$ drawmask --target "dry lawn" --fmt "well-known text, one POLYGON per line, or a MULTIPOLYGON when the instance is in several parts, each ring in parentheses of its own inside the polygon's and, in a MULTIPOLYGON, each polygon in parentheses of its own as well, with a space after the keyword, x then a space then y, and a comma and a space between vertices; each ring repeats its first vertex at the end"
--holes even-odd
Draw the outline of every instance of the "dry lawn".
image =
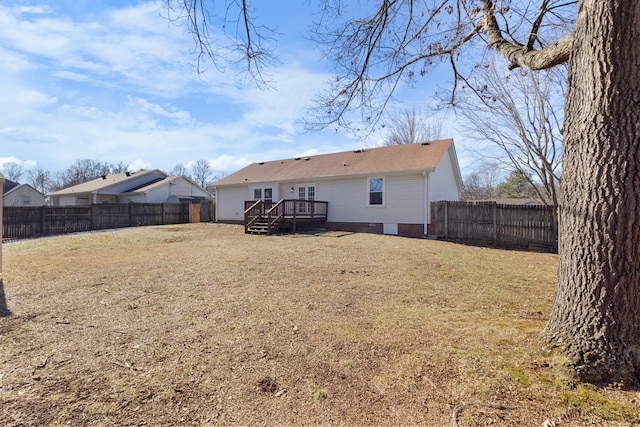
POLYGON ((189 224, 176 226, 149 227, 12 242, 4 245, 4 273, 5 315, 0 318, 0 426, 68 425, 79 426, 270 425, 451 425, 455 406, 472 402, 488 404, 464 406, 456 418, 460 426, 541 426, 546 419, 560 426, 631 426, 640 424, 640 392, 569 384, 556 367, 558 360, 542 351, 538 337, 552 304, 557 262, 555 255, 480 248, 433 241, 364 234, 328 233, 315 235, 249 236, 237 225, 189 224))

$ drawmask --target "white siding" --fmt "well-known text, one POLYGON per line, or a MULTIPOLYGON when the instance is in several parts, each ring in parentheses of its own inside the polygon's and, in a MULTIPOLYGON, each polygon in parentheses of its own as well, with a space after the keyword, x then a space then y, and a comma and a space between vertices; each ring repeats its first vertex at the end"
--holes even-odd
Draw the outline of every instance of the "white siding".
POLYGON ((176 195, 178 191, 174 191, 177 186, 172 186, 167 184, 152 188, 145 192, 144 203, 166 203, 171 195, 176 195))
POLYGON ((316 182, 316 200, 328 201, 328 221, 333 222, 412 223, 423 223, 425 202, 424 195, 424 178, 421 174, 392 176, 378 175, 374 177, 384 177, 384 206, 368 206, 368 177, 362 177, 340 180, 320 182, 316 182))
POLYGON ((442 158, 436 170, 430 174, 430 184, 429 193, 430 201, 438 201, 442 200, 457 201, 460 199, 459 190, 449 150, 447 151, 442 158))
POLYGON ((28 185, 21 185, 4 195, 4 199, 3 202, 4 206, 41 206, 45 204, 45 196, 28 185))
POLYGON ((217 211, 217 220, 222 221, 244 221, 244 201, 251 199, 247 197, 249 192, 248 187, 244 186, 239 187, 232 187, 218 188, 217 191, 216 207, 217 211))
MULTIPOLYGON (((272 182, 264 183, 250 184, 249 186, 244 200, 254 200, 254 189, 261 189, 264 198, 264 188, 272 188, 272 199, 274 202, 280 200, 280 187, 278 183, 272 182)), ((286 199, 290 197, 285 195, 286 199)))
POLYGON ((211 198, 210 194, 201 188, 195 185, 191 182, 181 177, 171 182, 153 189, 148 192, 147 199, 149 203, 160 203, 167 202, 167 199, 171 196, 175 196, 179 198, 187 198, 191 197, 206 198, 211 198))

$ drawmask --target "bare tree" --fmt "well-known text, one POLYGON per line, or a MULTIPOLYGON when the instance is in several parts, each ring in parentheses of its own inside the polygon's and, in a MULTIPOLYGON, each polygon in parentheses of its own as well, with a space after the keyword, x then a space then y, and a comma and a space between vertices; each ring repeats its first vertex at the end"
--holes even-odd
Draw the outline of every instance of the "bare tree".
MULTIPOLYGON (((552 312, 543 335, 549 347, 561 349, 569 373, 582 380, 613 382, 635 385, 640 382, 640 262, 640 194, 637 190, 637 178, 640 174, 640 104, 637 99, 640 88, 640 45, 637 41, 637 24, 640 20, 640 3, 628 0, 592 1, 535 0, 516 2, 505 0, 443 0, 432 2, 405 0, 359 3, 358 16, 344 21, 351 3, 338 0, 323 0, 321 19, 314 33, 334 67, 335 76, 327 92, 318 96, 309 127, 353 126, 351 111, 358 111, 366 130, 375 127, 399 84, 425 75, 440 62, 448 61, 454 78, 451 101, 455 102, 456 89, 468 78, 466 60, 490 47, 507 60, 510 68, 547 69, 570 61, 563 127, 563 166, 560 209, 560 257, 557 292, 552 312)), ((254 28, 249 1, 167 1, 172 4, 181 4, 190 19, 189 25, 200 46, 206 45, 207 32, 203 17, 208 17, 206 6, 237 6, 247 35, 254 28)), ((246 64, 254 65, 260 57, 253 48, 253 38, 242 38, 246 64)))
POLYGON ((24 172, 22 165, 15 162, 8 162, 4 164, 2 170, 4 175, 6 179, 11 181, 18 182, 22 176, 24 172))
POLYGON ((500 196, 497 187, 500 174, 498 165, 487 162, 485 162, 480 169, 477 170, 466 176, 463 182, 461 193, 462 200, 471 201, 486 200, 496 198, 500 196))
POLYGON ((192 167, 192 178, 200 187, 205 188, 212 182, 213 176, 213 171, 208 161, 203 159, 199 159, 192 167))
POLYGON ((386 135, 384 146, 397 145, 411 143, 425 142, 440 139, 442 136, 442 124, 431 122, 415 108, 403 110, 399 113, 392 115, 385 125, 386 135))
POLYGON ((169 175, 174 176, 181 176, 186 178, 191 180, 191 176, 188 169, 182 164, 176 164, 173 169, 169 172, 169 175))
POLYGON ((66 169, 58 172, 52 177, 51 190, 54 191, 58 190, 79 184, 98 178, 103 175, 107 175, 112 173, 113 165, 108 163, 90 159, 80 159, 66 169))
POLYGON ((115 174, 119 174, 127 172, 129 165, 126 163, 121 161, 113 165, 112 163, 110 166, 110 173, 115 174))
POLYGON ((36 167, 27 171, 27 182, 34 188, 42 193, 46 194, 49 190, 51 188, 52 182, 51 172, 45 170, 39 166, 36 167))
POLYGON ((566 69, 559 67, 549 70, 534 72, 519 69, 509 73, 499 72, 494 62, 490 63, 484 67, 479 67, 473 78, 473 87, 479 87, 478 91, 469 86, 458 95, 455 111, 462 119, 461 126, 468 136, 477 140, 483 151, 483 155, 491 158, 516 171, 527 180, 539 199, 548 205, 558 205, 559 201, 558 189, 560 184, 562 136, 561 132, 563 115, 566 69), (491 147, 498 147, 498 153, 493 156, 491 147))

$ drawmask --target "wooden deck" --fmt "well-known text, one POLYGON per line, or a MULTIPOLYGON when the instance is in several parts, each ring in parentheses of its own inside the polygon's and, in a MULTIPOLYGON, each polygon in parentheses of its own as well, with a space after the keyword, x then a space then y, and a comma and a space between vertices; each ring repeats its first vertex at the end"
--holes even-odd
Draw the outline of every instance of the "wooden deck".
POLYGON ((323 223, 327 221, 328 202, 312 200, 283 199, 277 202, 257 200, 259 201, 245 201, 244 218, 245 233, 262 234, 272 234, 286 228, 291 228, 294 233, 300 224, 307 223, 323 223))

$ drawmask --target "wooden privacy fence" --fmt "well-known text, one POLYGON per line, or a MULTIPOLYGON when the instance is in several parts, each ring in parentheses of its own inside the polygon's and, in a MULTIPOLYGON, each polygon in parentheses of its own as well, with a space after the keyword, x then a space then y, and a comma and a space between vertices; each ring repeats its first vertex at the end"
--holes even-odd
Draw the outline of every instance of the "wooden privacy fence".
POLYGON ((3 238, 25 238, 48 235, 126 227, 186 223, 190 221, 190 203, 169 203, 159 204, 133 203, 131 204, 95 204, 87 206, 51 206, 29 207, 3 207, 3 238))
POLYGON ((430 234, 446 239, 466 241, 474 243, 487 244, 510 248, 544 249, 557 252, 558 244, 558 221, 557 210, 556 206, 530 205, 514 205, 498 204, 494 202, 462 202, 440 201, 431 203, 431 215, 430 234))

